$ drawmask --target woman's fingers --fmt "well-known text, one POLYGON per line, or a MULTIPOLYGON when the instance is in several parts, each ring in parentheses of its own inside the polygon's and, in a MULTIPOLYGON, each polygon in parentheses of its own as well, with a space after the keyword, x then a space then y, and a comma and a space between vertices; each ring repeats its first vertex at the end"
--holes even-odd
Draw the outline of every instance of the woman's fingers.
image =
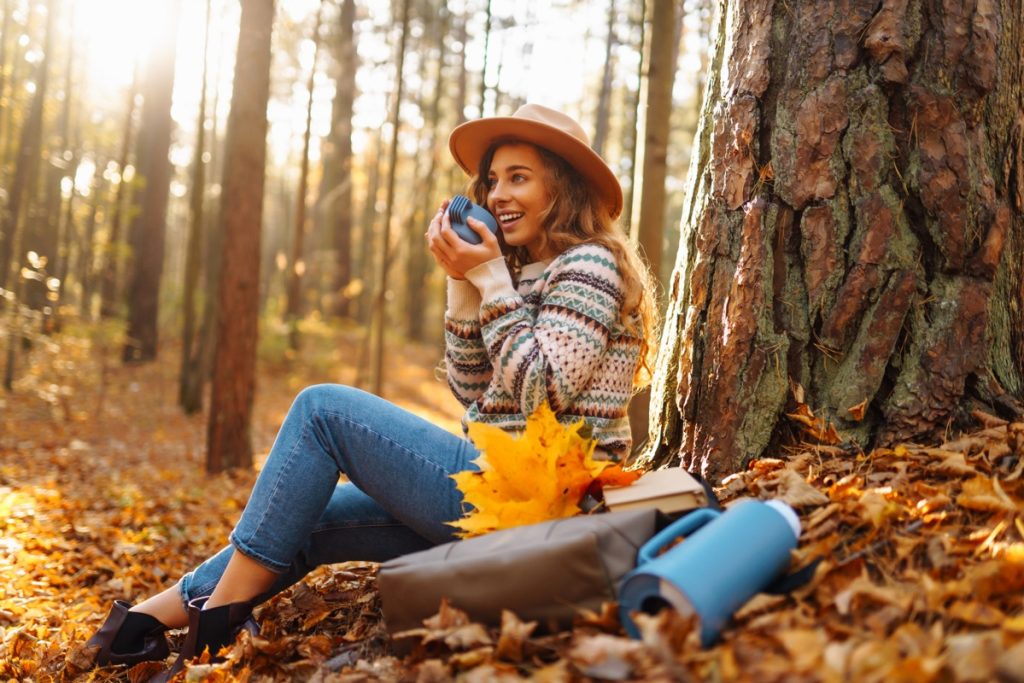
POLYGON ((498 244, 497 238, 484 222, 472 217, 467 217, 467 223, 481 238, 483 244, 496 249, 500 248, 498 244))

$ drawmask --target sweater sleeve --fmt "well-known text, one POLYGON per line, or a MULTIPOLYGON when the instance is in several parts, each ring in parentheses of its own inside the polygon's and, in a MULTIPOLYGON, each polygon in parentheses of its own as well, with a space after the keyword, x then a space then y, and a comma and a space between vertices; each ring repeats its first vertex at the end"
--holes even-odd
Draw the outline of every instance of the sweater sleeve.
POLYGON ((556 413, 563 412, 588 385, 603 359, 623 302, 622 280, 613 253, 600 245, 583 245, 563 253, 548 266, 546 282, 535 318, 531 315, 522 298, 499 274, 489 270, 466 273, 482 295, 480 318, 482 336, 490 362, 503 386, 517 401, 523 415, 530 415, 545 399, 556 413))
POLYGON ((468 281, 448 278, 447 297, 447 309, 445 315, 446 370, 448 384, 455 397, 465 408, 480 397, 488 385, 493 373, 490 361, 484 348, 479 319, 481 297, 476 287, 468 281))

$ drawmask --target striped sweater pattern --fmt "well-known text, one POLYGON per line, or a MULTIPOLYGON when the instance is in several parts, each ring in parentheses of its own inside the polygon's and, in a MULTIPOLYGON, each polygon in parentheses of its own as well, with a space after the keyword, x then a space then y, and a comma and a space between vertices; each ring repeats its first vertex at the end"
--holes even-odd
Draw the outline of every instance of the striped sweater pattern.
POLYGON ((503 259, 498 258, 467 271, 465 280, 448 279, 448 305, 445 322, 447 380, 452 391, 466 409, 462 423, 481 422, 512 431, 524 429, 525 419, 546 400, 563 424, 570 424, 584 418, 597 442, 598 455, 618 460, 629 454, 631 439, 627 410, 641 344, 635 330, 641 329, 637 318, 624 325, 620 313, 624 298, 621 277, 613 252, 600 245, 582 244, 569 249, 549 262, 532 263, 523 267, 516 287, 503 259))

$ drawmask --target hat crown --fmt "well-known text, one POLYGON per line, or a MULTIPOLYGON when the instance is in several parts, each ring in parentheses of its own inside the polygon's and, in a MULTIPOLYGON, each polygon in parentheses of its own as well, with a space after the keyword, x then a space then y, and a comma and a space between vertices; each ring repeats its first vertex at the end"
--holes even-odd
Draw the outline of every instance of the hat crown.
POLYGON ((623 204, 622 190, 615 173, 590 145, 589 137, 581 125, 568 115, 538 104, 524 104, 511 116, 490 117, 464 123, 454 129, 449 138, 449 147, 456 162, 469 174, 474 174, 489 148, 497 141, 505 142, 513 140, 535 145, 559 156, 578 172, 590 183, 606 206, 613 220, 620 214, 623 204))
POLYGON ((524 104, 513 114, 512 118, 524 119, 550 126, 579 140, 590 148, 589 136, 579 123, 567 115, 563 113, 538 104, 524 104))

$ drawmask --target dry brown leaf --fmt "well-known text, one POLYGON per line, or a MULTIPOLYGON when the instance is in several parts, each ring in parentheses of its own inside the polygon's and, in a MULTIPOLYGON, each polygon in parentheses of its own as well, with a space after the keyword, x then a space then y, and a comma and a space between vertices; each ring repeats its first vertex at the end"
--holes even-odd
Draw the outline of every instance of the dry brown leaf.
POLYGON ((987 512, 1017 512, 1017 506, 1005 496, 1001 489, 997 490, 993 480, 979 476, 964 482, 961 493, 956 498, 957 505, 964 508, 987 512))
POLYGON ((1001 625, 1007 616, 1000 610, 988 604, 976 601, 955 601, 948 607, 947 616, 952 619, 957 619, 971 625, 991 627, 1001 625))
POLYGON ((871 581, 866 575, 862 575, 856 579, 844 590, 836 594, 834 601, 836 608, 841 615, 850 615, 857 607, 860 602, 868 601, 877 604, 889 604, 907 611, 912 601, 912 596, 905 592, 893 587, 880 586, 871 581))
POLYGON ((947 663, 957 681, 993 681, 996 663, 1004 649, 1000 632, 996 630, 981 632, 950 635, 946 640, 947 663))
POLYGON ((854 406, 847 408, 847 410, 850 414, 852 419, 857 422, 859 422, 863 420, 869 400, 866 397, 863 401, 854 406))
POLYGON ((643 645, 637 641, 605 634, 597 634, 576 638, 566 657, 580 670, 583 675, 608 680, 629 680, 633 675, 635 666, 642 657, 643 645))
POLYGON ((592 610, 585 608, 580 609, 574 616, 574 628, 587 627, 594 628, 611 633, 617 633, 621 627, 617 602, 608 601, 602 602, 600 614, 592 610))
POLYGON ((819 667, 824 659, 824 649, 827 643, 826 634, 820 630, 808 629, 782 629, 772 634, 772 635, 785 649, 795 672, 800 673, 808 672, 819 667))
POLYGON ((1024 641, 1021 641, 1001 654, 996 664, 996 671, 998 680, 1002 683, 1024 683, 1024 641))
POLYGON ((771 480, 777 483, 777 488, 774 493, 775 498, 797 508, 824 505, 830 502, 828 497, 819 490, 808 484, 806 480, 794 470, 783 470, 771 480))
POLYGON ((494 656, 499 659, 515 663, 523 660, 524 644, 535 629, 537 625, 536 621, 523 622, 512 612, 508 610, 502 610, 500 634, 494 656))
POLYGON ((931 463, 927 466, 929 470, 952 476, 978 476, 977 470, 971 465, 966 462, 966 458, 962 452, 948 451, 941 449, 926 449, 930 457, 940 458, 939 462, 931 463))

